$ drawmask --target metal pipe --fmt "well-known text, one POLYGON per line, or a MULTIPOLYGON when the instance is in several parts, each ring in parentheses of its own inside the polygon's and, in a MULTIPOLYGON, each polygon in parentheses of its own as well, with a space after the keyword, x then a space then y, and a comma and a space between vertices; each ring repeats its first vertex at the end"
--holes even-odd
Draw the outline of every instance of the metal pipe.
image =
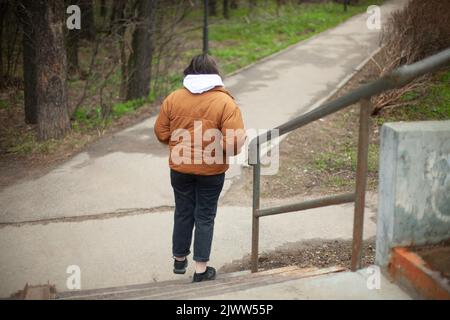
POLYGON ((274 215, 291 212, 300 211, 321 207, 341 204, 355 201, 355 195, 356 194, 352 193, 345 194, 325 197, 317 199, 286 205, 277 207, 267 208, 257 210, 257 216, 260 217, 274 215))
POLYGON ((372 106, 369 99, 365 99, 360 102, 360 119, 358 149, 356 174, 355 201, 352 248, 351 270, 355 271, 359 269, 361 265, 362 250, 363 232, 364 219, 365 197, 366 187, 367 181, 368 161, 369 135, 370 133, 370 115, 372 110, 372 106))
POLYGON ((256 163, 253 167, 253 190, 252 213, 252 237, 251 260, 251 272, 258 272, 259 238, 259 218, 257 212, 260 206, 260 181, 261 175, 260 150, 260 146, 259 141, 256 145, 256 163))

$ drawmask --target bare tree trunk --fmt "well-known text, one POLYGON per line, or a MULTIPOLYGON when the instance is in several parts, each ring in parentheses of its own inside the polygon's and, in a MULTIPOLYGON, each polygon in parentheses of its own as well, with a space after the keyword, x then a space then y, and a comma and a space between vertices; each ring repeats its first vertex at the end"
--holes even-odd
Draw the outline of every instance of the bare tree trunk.
POLYGON ((227 0, 223 0, 223 15, 225 19, 229 19, 229 1, 227 0))
POLYGON ((22 23, 23 33, 22 39, 23 43, 23 68, 24 90, 24 103, 25 123, 32 124, 37 124, 37 104, 36 81, 36 65, 34 31, 30 8, 26 7, 27 3, 23 1, 18 6, 18 13, 19 19, 22 23))
POLYGON ((230 3, 231 1, 230 6, 230 8, 236 10, 234 9, 238 9, 239 5, 238 4, 238 0, 231 0, 230 3))
POLYGON ((20 39, 21 30, 20 25, 17 20, 18 17, 16 8, 17 4, 16 2, 9 0, 0 0, 0 10, 1 46, 0 60, 2 60, 0 78, 3 78, 1 85, 7 85, 14 81, 15 77, 15 72, 17 69, 17 63, 21 56, 20 49, 18 49, 18 43, 20 39))
POLYGON ((4 18, 8 10, 8 2, 5 0, 0 0, 0 86, 3 84, 4 80, 3 59, 3 32, 4 18))
POLYGON ((152 53, 153 49, 152 40, 152 34, 154 26, 153 20, 155 13, 158 0, 138 0, 137 6, 138 20, 133 36, 132 45, 132 51, 129 59, 128 70, 129 74, 128 81, 127 99, 129 100, 144 97, 148 97, 150 88, 152 53))
POLYGON ((248 5, 248 12, 249 12, 248 14, 249 16, 253 14, 254 9, 256 6, 256 1, 254 0, 249 0, 248 5))
POLYGON ((67 43, 66 45, 67 49, 68 71, 69 75, 78 75, 80 70, 79 63, 78 55, 79 49, 78 51, 79 45, 79 31, 77 30, 69 30, 67 33, 67 43))
POLYGON ((284 0, 276 0, 276 13, 278 17, 280 14, 280 10, 282 6, 286 5, 286 2, 288 1, 284 0))
POLYGON ((125 33, 126 29, 125 20, 125 13, 127 2, 126 0, 114 0, 112 6, 110 20, 111 26, 110 28, 116 32, 119 40, 120 59, 121 75, 121 80, 119 92, 119 96, 120 100, 125 100, 127 91, 128 73, 127 59, 125 47, 125 33))
POLYGON ((208 11, 210 16, 217 16, 217 4, 216 0, 209 0, 208 3, 208 8, 209 6, 208 11))
POLYGON ((110 14, 110 24, 112 29, 113 27, 113 25, 119 23, 123 14, 124 9, 126 2, 126 0, 113 0, 113 1, 110 14))
POLYGON ((103 18, 107 16, 107 11, 108 11, 107 9, 106 0, 101 0, 100 3, 100 16, 103 18))
POLYGON ((80 37, 83 39, 94 40, 96 36, 96 28, 94 18, 94 11, 93 0, 77 0, 78 4, 81 10, 81 24, 80 37))
MULTIPOLYGON (((24 44, 24 70, 35 69, 31 76, 31 84, 25 88, 26 92, 32 90, 30 99, 34 99, 37 111, 38 139, 45 140, 64 137, 70 129, 70 122, 68 111, 66 82, 67 70, 66 51, 64 45, 64 35, 63 31, 64 19, 64 0, 23 0, 25 14, 29 16, 29 23, 24 25, 28 33, 24 38, 28 39, 24 44), (35 85, 32 84, 35 77, 35 85)), ((25 82, 28 79, 25 74, 25 82)))
MULTIPOLYGON (((72 30, 66 30, 66 51, 67 57, 68 71, 69 75, 78 75, 80 70, 79 65, 78 52, 79 54, 79 42, 81 35, 81 30, 74 29, 72 30)), ((79 0, 75 1, 65 0, 66 7, 72 4, 81 5, 79 0)))

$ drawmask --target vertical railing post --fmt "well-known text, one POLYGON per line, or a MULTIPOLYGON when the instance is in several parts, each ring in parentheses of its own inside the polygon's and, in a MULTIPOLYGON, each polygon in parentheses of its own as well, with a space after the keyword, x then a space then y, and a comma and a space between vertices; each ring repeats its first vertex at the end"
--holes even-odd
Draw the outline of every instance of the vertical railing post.
POLYGON ((251 259, 251 272, 257 272, 258 270, 259 231, 259 218, 257 215, 257 211, 260 207, 260 177, 261 172, 260 153, 260 149, 259 138, 257 138, 256 147, 256 162, 253 166, 253 190, 252 213, 252 236, 251 259))
POLYGON ((358 144, 357 164, 356 173, 355 207, 354 212, 353 238, 352 249, 351 270, 355 271, 359 269, 361 265, 364 217, 365 196, 367 180, 368 162, 368 158, 369 138, 370 124, 371 104, 370 99, 364 99, 360 101, 360 122, 358 144))

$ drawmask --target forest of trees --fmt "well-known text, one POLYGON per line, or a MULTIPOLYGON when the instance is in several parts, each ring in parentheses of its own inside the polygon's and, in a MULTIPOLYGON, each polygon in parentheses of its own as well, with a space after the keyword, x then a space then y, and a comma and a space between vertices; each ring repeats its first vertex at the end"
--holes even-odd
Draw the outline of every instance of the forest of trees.
MULTIPOLYGON (((63 138, 71 129, 71 119, 88 98, 96 96, 102 117, 108 117, 111 112, 111 97, 117 96, 116 101, 130 101, 147 98, 151 95, 164 94, 164 81, 168 76, 168 71, 179 59, 179 47, 183 45, 180 34, 189 30, 202 28, 201 16, 206 2, 209 16, 221 16, 228 20, 233 14, 233 10, 245 7, 250 17, 256 6, 266 5, 270 0, 137 0, 0 0, 0 87, 13 87, 23 90, 24 122, 35 125, 38 139, 45 140, 63 138), (80 10, 81 29, 68 29, 68 21, 76 11, 67 9, 75 4, 80 10), (108 84, 117 74, 119 78, 119 89, 114 92, 108 89, 108 84), (186 23, 186 17, 193 11, 197 12, 200 19, 194 23, 186 23), (76 93, 74 98, 69 99, 70 88, 76 93), (82 84, 68 88, 69 83, 82 84), (180 31, 179 26, 184 23, 185 28, 180 31)), ((301 0, 275 0, 276 7, 301 0)), ((199 46, 191 51, 198 53, 203 49, 199 46)))

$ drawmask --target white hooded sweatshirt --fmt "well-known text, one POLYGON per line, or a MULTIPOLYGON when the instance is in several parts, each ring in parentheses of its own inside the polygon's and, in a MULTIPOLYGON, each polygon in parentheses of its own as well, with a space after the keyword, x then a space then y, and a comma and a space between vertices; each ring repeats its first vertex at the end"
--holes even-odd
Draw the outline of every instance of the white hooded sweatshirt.
POLYGON ((197 75, 187 75, 184 79, 183 83, 184 87, 194 94, 200 94, 210 90, 217 86, 224 86, 224 85, 220 76, 216 74, 199 74, 197 75))

